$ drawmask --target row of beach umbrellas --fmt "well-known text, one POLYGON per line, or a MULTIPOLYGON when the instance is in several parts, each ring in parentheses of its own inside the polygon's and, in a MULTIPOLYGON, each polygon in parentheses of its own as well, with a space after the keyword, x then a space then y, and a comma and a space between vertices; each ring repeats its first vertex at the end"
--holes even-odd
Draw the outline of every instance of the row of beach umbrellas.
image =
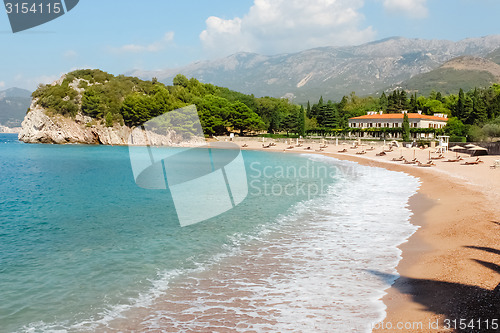
POLYGON ((475 153, 479 151, 488 151, 487 149, 473 144, 469 144, 464 147, 456 145, 456 146, 450 148, 450 150, 454 151, 461 150, 467 150, 471 152, 472 152, 471 156, 474 156, 475 153))

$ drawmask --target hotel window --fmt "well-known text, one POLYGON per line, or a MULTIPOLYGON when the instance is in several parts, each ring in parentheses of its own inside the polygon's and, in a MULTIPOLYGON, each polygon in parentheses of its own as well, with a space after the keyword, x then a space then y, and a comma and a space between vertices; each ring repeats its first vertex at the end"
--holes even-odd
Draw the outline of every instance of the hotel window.
POLYGON ((416 128, 417 128, 418 123, 417 125, 417 123, 413 123, 413 127, 416 128))
POLYGON ((369 126, 370 128, 373 127, 373 123, 370 123, 369 126))

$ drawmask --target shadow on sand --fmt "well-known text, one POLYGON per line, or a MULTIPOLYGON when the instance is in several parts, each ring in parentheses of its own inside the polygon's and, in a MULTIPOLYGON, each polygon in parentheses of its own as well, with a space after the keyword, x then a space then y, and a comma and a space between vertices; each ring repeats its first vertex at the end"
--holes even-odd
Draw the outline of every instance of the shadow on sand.
MULTIPOLYGON (((428 310, 436 314, 444 315, 447 319, 460 321, 460 319, 465 319, 468 323, 472 320, 476 321, 480 319, 484 322, 488 321, 491 325, 493 318, 500 326, 500 283, 493 291, 476 286, 422 279, 414 279, 402 276, 396 279, 396 281, 392 287, 405 294, 411 295, 414 302, 421 304, 428 310)), ((483 327, 479 330, 477 326, 475 328, 457 329, 456 332, 500 332, 500 328, 495 330, 491 328, 487 329, 483 327)), ((479 260, 471 259, 476 262, 500 274, 500 266, 496 264, 479 260)), ((370 271, 370 273, 386 281, 394 280, 395 276, 374 271, 370 271)), ((500 255, 500 250, 495 249, 469 246, 469 248, 496 254, 500 255)))

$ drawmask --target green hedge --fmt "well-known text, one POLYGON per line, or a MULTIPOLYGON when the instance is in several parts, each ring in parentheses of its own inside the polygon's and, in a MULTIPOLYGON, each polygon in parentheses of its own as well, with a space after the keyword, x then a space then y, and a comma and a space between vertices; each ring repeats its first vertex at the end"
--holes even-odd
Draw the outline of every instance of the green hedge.
POLYGON ((452 136, 454 135, 450 136, 450 142, 466 143, 467 142, 466 137, 460 136, 452 136))

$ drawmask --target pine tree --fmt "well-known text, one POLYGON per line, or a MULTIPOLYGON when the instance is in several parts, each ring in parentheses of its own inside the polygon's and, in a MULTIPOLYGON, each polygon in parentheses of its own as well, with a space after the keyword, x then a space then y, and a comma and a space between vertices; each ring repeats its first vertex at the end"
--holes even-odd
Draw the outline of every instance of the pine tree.
POLYGON ((487 113, 485 105, 483 96, 480 96, 480 95, 477 88, 473 91, 472 98, 472 108, 471 112, 469 116, 470 118, 468 122, 468 123, 473 124, 482 125, 487 119, 487 113))
POLYGON ((454 111, 453 116, 459 118, 461 121, 464 117, 465 113, 465 97, 463 89, 460 89, 457 103, 456 107, 454 111))
POLYGON ((400 92, 399 99, 399 105, 400 109, 404 110, 408 108, 408 103, 407 94, 405 90, 403 90, 400 92))
POLYGON ((410 110, 413 112, 417 112, 418 110, 417 97, 416 93, 414 94, 412 94, 410 100, 410 110))
POLYGON ((380 109, 380 110, 385 111, 387 110, 388 106, 388 99, 385 93, 386 92, 383 92, 379 99, 380 109))
POLYGON ((410 140, 410 130, 409 121, 407 113, 405 113, 403 118, 402 131, 402 137, 404 142, 409 142, 410 140))
POLYGON ((336 128, 338 124, 338 111, 336 106, 332 101, 328 101, 328 102, 323 108, 323 113, 322 126, 328 128, 336 128))
POLYGON ((298 119, 298 131, 300 136, 304 137, 305 135, 305 111, 302 105, 299 110, 298 119))

